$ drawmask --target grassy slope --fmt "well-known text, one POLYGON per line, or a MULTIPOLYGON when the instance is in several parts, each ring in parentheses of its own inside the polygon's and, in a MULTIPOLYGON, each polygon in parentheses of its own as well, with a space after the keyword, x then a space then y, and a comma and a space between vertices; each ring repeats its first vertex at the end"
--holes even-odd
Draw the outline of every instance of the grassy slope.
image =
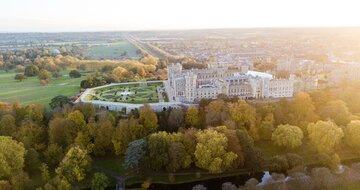
POLYGON ((70 78, 68 75, 68 71, 62 71, 63 77, 56 79, 51 79, 50 83, 46 86, 41 86, 37 77, 31 77, 22 82, 18 82, 14 80, 15 72, 11 71, 7 73, 3 71, 0 71, 0 101, 7 102, 12 102, 19 101, 23 104, 39 103, 47 106, 52 98, 58 95, 63 95, 70 96, 75 95, 79 93, 80 87, 80 82, 84 78, 70 78))

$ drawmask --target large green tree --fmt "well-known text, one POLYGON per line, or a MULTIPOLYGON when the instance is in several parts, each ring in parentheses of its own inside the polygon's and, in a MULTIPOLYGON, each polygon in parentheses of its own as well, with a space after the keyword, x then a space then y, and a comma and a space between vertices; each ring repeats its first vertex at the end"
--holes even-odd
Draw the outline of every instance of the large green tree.
POLYGON ((312 145, 320 152, 331 152, 336 145, 340 143, 342 138, 343 138, 344 134, 341 128, 338 127, 334 122, 330 121, 317 121, 319 122, 309 124, 308 129, 309 138, 312 145))
POLYGON ((259 138, 258 134, 258 130, 255 125, 256 117, 256 111, 254 107, 248 104, 243 100, 240 100, 236 103, 229 103, 228 105, 231 118, 235 123, 238 127, 242 127, 248 130, 250 135, 254 140, 258 140, 259 138))
POLYGON ((212 129, 208 129, 203 131, 199 131, 196 136, 197 142, 196 149, 194 154, 196 159, 195 163, 197 167, 205 169, 212 173, 220 173, 228 169, 229 169, 233 166, 233 162, 236 160, 237 156, 236 154, 230 151, 228 153, 227 148, 228 144, 227 143, 227 139, 225 135, 218 132, 212 129))
POLYGON ((302 144, 303 134, 302 130, 299 127, 290 125, 286 124, 288 125, 279 125, 272 134, 272 138, 271 138, 274 144, 281 147, 292 148, 290 149, 295 148, 301 145, 302 144))
POLYGON ((341 125, 343 126, 347 125, 350 121, 350 118, 351 114, 349 111, 345 102, 341 100, 336 100, 328 102, 324 105, 324 106, 319 109, 320 115, 323 119, 330 119, 334 120, 337 125, 341 125))

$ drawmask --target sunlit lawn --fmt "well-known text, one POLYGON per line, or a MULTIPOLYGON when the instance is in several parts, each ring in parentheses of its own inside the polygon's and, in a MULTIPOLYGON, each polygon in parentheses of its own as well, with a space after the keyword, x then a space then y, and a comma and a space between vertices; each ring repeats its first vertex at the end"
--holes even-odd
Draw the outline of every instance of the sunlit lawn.
POLYGON ((13 71, 8 72, 0 71, 0 101, 5 102, 14 102, 18 101, 22 104, 27 105, 25 104, 38 103, 42 104, 47 107, 49 103, 52 98, 58 95, 72 96, 78 94, 80 89, 80 83, 85 77, 77 78, 71 78, 67 75, 69 71, 62 71, 63 76, 61 78, 57 79, 52 78, 50 82, 47 86, 43 86, 39 83, 39 79, 36 77, 28 77, 25 81, 21 82, 14 80, 15 75, 18 74, 13 71))

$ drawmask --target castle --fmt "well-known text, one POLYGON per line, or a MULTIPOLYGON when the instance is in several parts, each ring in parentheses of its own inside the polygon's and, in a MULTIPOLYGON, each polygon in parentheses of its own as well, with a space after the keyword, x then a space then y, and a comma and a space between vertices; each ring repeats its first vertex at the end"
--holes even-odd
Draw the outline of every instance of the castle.
POLYGON ((168 66, 168 73, 167 90, 170 101, 173 101, 187 103, 192 103, 197 102, 203 98, 213 99, 218 97, 219 94, 224 94, 230 97, 236 96, 242 99, 276 98, 288 97, 292 97, 294 93, 294 80, 290 79, 275 79, 271 74, 253 71, 248 70, 249 66, 241 64, 237 65, 236 64, 232 65, 218 63, 209 65, 207 69, 201 69, 183 70, 181 64, 178 63, 168 66))

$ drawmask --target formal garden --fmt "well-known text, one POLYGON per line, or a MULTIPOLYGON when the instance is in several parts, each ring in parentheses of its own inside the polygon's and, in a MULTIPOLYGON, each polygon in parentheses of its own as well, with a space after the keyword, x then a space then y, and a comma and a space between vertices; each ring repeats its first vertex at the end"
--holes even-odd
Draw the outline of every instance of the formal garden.
POLYGON ((137 104, 150 103, 164 102, 168 101, 167 94, 163 90, 164 87, 162 82, 157 82, 155 83, 143 83, 127 84, 123 84, 108 86, 101 88, 94 89, 91 93, 88 98, 90 100, 96 100, 112 102, 127 103, 137 104), (160 93, 159 92, 160 89, 160 93), (159 95, 160 94, 160 98, 159 95))

